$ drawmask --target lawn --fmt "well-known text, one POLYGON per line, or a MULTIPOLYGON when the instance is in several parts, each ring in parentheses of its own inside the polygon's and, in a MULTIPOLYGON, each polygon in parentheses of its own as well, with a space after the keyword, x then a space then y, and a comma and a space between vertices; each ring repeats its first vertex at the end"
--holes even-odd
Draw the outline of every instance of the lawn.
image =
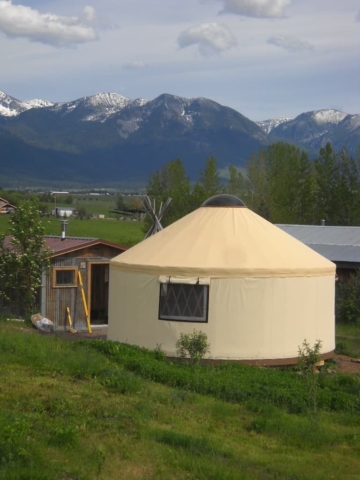
POLYGON ((336 329, 337 333, 337 352, 340 354, 348 355, 348 356, 360 358, 360 325, 350 325, 337 325, 336 329))
MULTIPOLYGON (((143 228, 143 222, 129 220, 125 221, 112 218, 98 219, 86 219, 82 220, 70 217, 68 219, 68 236, 75 236, 101 238, 112 242, 128 246, 132 246, 141 241, 144 237, 143 228)), ((53 217, 43 217, 43 223, 46 235, 61 235, 60 223, 60 219, 53 217)), ((9 216, 0 216, 0 234, 6 233, 9 225, 9 216)))
POLYGON ((91 340, 76 342, 61 339, 55 335, 42 335, 24 325, 2 319, 0 325, 0 478, 32 480, 185 479, 265 480, 286 479, 292 480, 359 479, 360 463, 360 427, 358 398, 360 380, 358 376, 321 373, 321 395, 348 399, 344 402, 320 405, 317 420, 313 422, 306 408, 296 413, 289 413, 288 405, 279 403, 277 397, 299 398, 307 402, 306 385, 296 372, 243 366, 205 367, 174 364, 163 359, 162 355, 127 345, 91 340), (228 391, 238 392, 238 399, 225 400, 228 391))

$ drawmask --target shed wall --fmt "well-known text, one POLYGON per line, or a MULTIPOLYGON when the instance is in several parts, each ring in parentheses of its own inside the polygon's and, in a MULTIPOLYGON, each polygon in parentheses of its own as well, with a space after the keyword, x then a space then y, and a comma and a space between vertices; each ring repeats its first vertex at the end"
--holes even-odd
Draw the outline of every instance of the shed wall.
POLYGON ((56 261, 52 262, 50 274, 46 277, 46 289, 45 316, 53 321, 57 330, 65 329, 67 324, 66 308, 69 306, 73 322, 75 328, 79 330, 83 330, 87 329, 86 318, 79 285, 78 287, 53 288, 53 269, 60 267, 75 267, 79 269, 82 275, 83 284, 87 286, 88 278, 88 268, 80 269, 80 263, 85 261, 83 258, 69 258, 57 258, 56 261))
POLYGON ((66 312, 66 308, 69 307, 71 314, 74 328, 78 330, 87 330, 87 325, 85 312, 81 294, 80 286, 74 287, 67 287, 53 288, 53 268, 70 267, 76 268, 81 272, 84 289, 88 306, 89 302, 90 287, 89 283, 90 277, 90 264, 109 262, 111 258, 119 254, 119 250, 109 246, 99 244, 70 252, 63 256, 52 258, 50 271, 45 280, 46 288, 42 290, 45 297, 42 298, 42 314, 54 322, 56 330, 63 330, 67 328, 68 324, 66 312))

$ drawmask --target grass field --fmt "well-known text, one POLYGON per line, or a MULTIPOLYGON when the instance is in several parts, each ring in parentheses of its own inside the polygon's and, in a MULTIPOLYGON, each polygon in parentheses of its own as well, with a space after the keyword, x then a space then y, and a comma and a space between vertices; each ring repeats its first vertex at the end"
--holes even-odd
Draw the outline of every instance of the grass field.
POLYGON ((359 358, 360 358, 360 329, 359 325, 337 325, 337 353, 359 358))
MULTIPOLYGON (((106 217, 113 216, 112 212, 116 207, 118 197, 115 195, 102 195, 96 196, 81 194, 72 194, 73 199, 73 203, 69 205, 65 204, 63 195, 56 198, 56 207, 70 207, 76 209, 83 207, 86 209, 89 214, 104 214, 106 217)), ((133 196, 128 196, 124 195, 126 196, 122 196, 124 203, 131 209, 132 203, 139 197, 133 196)), ((49 211, 55 207, 55 203, 49 203, 44 205, 46 205, 49 211)))
MULTIPOLYGON (((31 480, 179 479, 272 480, 279 479, 300 480, 357 479, 360 471, 360 425, 359 412, 348 404, 321 408, 316 422, 312 421, 307 412, 289 414, 287 406, 277 406, 270 392, 281 391, 286 383, 287 394, 306 398, 305 385, 297 373, 242 366, 218 368, 171 364, 154 353, 124 345, 90 340, 76 342, 39 334, 23 325, 7 322, 3 319, 0 323, 0 478, 31 480), (222 378, 228 383, 237 378, 239 392, 248 396, 248 400, 228 401, 217 397, 215 388, 207 394, 196 393, 190 386, 194 381, 199 392, 204 386, 210 375, 219 386, 222 378), (182 388, 169 385, 183 380, 182 388), (154 380, 160 373, 164 379, 154 380)), ((336 374, 324 375, 329 395, 336 392, 356 398, 359 394, 359 378, 336 374)))
MULTIPOLYGON (((86 219, 82 220, 70 217, 68 219, 68 235, 73 236, 92 237, 99 238, 124 245, 128 246, 132 246, 142 240, 144 236, 143 227, 143 222, 133 221, 125 221, 108 218, 102 219, 86 219)), ((61 235, 60 219, 53 217, 44 217, 43 220, 46 235, 61 235)), ((9 216, 0 216, 0 234, 6 233, 9 225, 9 216)))

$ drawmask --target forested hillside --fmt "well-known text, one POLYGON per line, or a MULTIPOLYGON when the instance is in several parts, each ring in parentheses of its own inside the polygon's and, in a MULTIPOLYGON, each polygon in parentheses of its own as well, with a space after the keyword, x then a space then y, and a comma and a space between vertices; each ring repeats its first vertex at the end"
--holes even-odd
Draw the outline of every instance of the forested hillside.
POLYGON ((244 172, 232 166, 228 168, 229 181, 225 186, 221 181, 215 158, 211 157, 207 159, 204 170, 200 172, 199 180, 192 185, 180 159, 168 163, 161 169, 151 174, 147 187, 148 194, 164 202, 169 196, 173 198, 172 207, 164 219, 164 224, 169 224, 198 207, 210 196, 224 192, 235 195, 242 199, 248 207, 273 223, 318 224, 323 220, 329 225, 357 225, 360 221, 360 163, 349 155, 345 149, 335 153, 330 143, 320 150, 316 158, 312 162, 305 151, 287 143, 279 142, 271 145, 266 149, 262 149, 249 157, 244 172))

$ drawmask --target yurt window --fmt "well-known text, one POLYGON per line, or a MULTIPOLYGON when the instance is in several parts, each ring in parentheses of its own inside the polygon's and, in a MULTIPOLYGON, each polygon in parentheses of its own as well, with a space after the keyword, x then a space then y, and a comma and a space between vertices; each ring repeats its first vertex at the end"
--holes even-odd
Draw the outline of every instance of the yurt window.
POLYGON ((164 320, 199 322, 207 322, 208 316, 208 300, 209 286, 207 285, 180 284, 162 283, 160 286, 159 319, 164 320))

